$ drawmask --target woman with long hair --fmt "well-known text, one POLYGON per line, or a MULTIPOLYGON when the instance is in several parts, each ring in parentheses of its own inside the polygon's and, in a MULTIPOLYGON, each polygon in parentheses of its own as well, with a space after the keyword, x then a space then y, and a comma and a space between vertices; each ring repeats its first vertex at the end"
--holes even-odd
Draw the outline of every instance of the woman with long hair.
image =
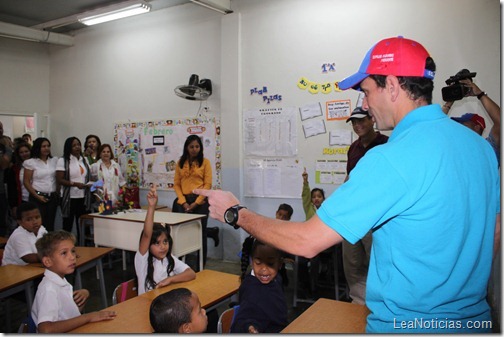
MULTIPOLYGON (((80 216, 89 212, 91 205, 91 197, 90 188, 91 172, 87 161, 83 156, 81 149, 81 141, 76 137, 70 137, 65 140, 63 157, 58 159, 56 173, 57 182, 61 187, 61 211, 63 219, 63 228, 65 231, 72 232, 73 225, 75 221, 79 221, 80 216)), ((79 227, 77 224, 77 242, 79 242, 79 227)))
POLYGON ((212 170, 210 161, 204 157, 203 146, 201 138, 197 135, 189 135, 184 144, 183 153, 176 165, 174 181, 174 188, 178 199, 174 203, 173 212, 202 214, 207 216, 201 219, 202 225, 203 259, 203 264, 206 264, 207 248, 207 225, 209 210, 209 206, 206 197, 193 194, 192 191, 197 188, 208 189, 212 188, 212 170))
POLYGON ((51 143, 48 138, 38 137, 34 142, 31 151, 31 158, 27 160, 23 163, 24 171, 23 183, 25 188, 29 192, 28 201, 32 202, 37 205, 41 213, 43 226, 49 231, 53 231, 55 219, 59 198, 57 193, 56 168, 58 158, 51 155, 51 143))
POLYGON ((91 165, 98 161, 99 157, 99 150, 101 146, 101 141, 99 137, 91 134, 86 137, 84 145, 84 155, 87 160, 88 160, 88 164, 91 165))
POLYGON ((17 207, 24 201, 28 201, 28 192, 23 184, 23 179, 24 173, 23 162, 30 158, 31 150, 31 145, 22 141, 21 143, 17 144, 13 152, 12 163, 11 167, 5 170, 5 174, 4 178, 7 185, 8 197, 9 204, 11 211, 11 217, 15 220, 17 207))

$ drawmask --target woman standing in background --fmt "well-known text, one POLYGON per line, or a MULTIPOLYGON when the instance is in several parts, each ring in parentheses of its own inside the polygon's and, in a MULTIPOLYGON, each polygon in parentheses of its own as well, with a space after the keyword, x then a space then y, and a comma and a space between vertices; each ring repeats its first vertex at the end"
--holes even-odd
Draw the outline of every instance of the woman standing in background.
POLYGON ((126 184, 125 179, 121 172, 119 164, 115 161, 111 146, 108 144, 104 144, 99 147, 98 156, 99 160, 95 163, 91 165, 91 169, 93 180, 101 180, 104 182, 103 189, 107 192, 109 200, 111 200, 112 204, 116 204, 119 199, 119 189, 126 184))
POLYGON ((84 155, 88 161, 88 164, 91 165, 98 161, 99 157, 99 155, 98 151, 101 146, 101 142, 99 136, 89 134, 86 138, 84 146, 84 155))
POLYGON ((206 265, 207 249, 207 226, 209 210, 209 206, 206 197, 193 194, 192 191, 197 188, 208 189, 212 188, 212 170, 210 161, 204 157, 202 139, 196 135, 189 135, 184 144, 183 153, 176 166, 174 181, 174 187, 177 198, 174 204, 173 212, 202 214, 206 215, 202 220, 203 265, 206 265))
MULTIPOLYGON (((83 156, 81 150, 81 143, 79 139, 75 137, 70 137, 65 140, 63 157, 58 159, 56 170, 56 178, 58 183, 62 188, 61 210, 63 219, 63 228, 65 231, 72 232, 73 225, 75 221, 79 221, 80 216, 89 212, 91 205, 90 181, 91 176, 91 172, 86 159, 83 156)), ((79 242, 80 232, 77 224, 77 242, 79 242)))
POLYGON ((23 162, 24 172, 23 182, 26 189, 29 193, 28 201, 35 203, 38 207, 41 213, 43 226, 49 231, 53 231, 58 202, 56 175, 56 167, 58 158, 51 155, 51 142, 46 138, 40 137, 35 140, 31 152, 31 158, 23 162))

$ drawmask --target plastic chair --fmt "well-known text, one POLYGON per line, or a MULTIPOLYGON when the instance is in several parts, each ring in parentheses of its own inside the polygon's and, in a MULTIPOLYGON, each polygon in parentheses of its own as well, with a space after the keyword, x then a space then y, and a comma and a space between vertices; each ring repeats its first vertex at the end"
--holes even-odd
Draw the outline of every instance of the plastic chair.
POLYGON ((230 333, 230 329, 236 315, 238 313, 239 305, 235 305, 234 307, 226 310, 220 315, 217 326, 217 333, 221 334, 226 333, 230 333))
POLYGON ((137 280, 135 278, 122 283, 118 285, 115 289, 113 293, 112 302, 113 305, 120 303, 134 297, 138 296, 137 280))

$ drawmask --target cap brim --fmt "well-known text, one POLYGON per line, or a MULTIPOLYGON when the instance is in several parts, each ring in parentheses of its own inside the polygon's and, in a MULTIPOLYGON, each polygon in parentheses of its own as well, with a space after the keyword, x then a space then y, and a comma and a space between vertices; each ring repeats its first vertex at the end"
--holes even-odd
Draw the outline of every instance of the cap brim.
POLYGON ((370 117, 369 116, 368 114, 355 114, 351 116, 346 120, 347 124, 351 119, 361 119, 366 117, 370 117))
POLYGON ((360 86, 359 86, 362 81, 370 75, 368 74, 358 72, 344 79, 338 83, 338 87, 342 90, 346 90, 352 88, 356 90, 360 90, 360 86))
POLYGON ((468 121, 469 119, 457 117, 451 117, 451 119, 459 123, 462 123, 468 121))

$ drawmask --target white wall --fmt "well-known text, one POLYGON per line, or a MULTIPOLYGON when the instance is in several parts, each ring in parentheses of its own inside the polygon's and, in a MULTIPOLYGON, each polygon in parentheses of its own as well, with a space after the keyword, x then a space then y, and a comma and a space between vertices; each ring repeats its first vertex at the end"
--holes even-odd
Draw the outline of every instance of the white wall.
MULTIPOLYGON (((208 101, 212 114, 220 115, 222 123, 223 154, 222 161, 222 188, 233 191, 250 209, 273 217, 279 202, 289 202, 295 209, 293 220, 304 219, 300 199, 243 198, 242 182, 241 119, 243 110, 264 106, 257 97, 249 95, 249 88, 266 85, 271 92, 282 94, 282 102, 270 105, 298 107, 311 102, 350 98, 353 106, 358 93, 350 92, 312 95, 297 88, 296 83, 301 76, 320 82, 340 80, 356 71, 364 55, 372 45, 382 38, 400 35, 419 41, 428 49, 437 64, 434 101, 442 104, 441 91, 445 80, 464 67, 477 72, 476 82, 495 102, 500 102, 501 53, 500 48, 500 3, 495 0, 408 0, 351 0, 232 0, 233 14, 225 16, 192 4, 177 6, 134 17, 87 28, 74 32, 76 44, 72 47, 49 46, 0 38, 0 110, 49 112, 54 155, 61 155, 66 137, 76 136, 83 140, 90 133, 99 135, 103 142, 112 142, 114 122, 127 119, 136 120, 196 115, 200 104, 177 97, 172 91, 176 86, 187 83, 192 72, 212 80, 214 92, 208 101), (321 73, 321 65, 328 62, 336 64, 336 72, 325 75, 321 73)), ((208 226, 220 226, 223 231, 226 250, 209 244, 209 256, 235 260, 241 241, 246 234, 211 220, 208 226)), ((315 137, 305 140, 299 128, 299 156, 307 165, 311 186, 315 187, 313 161, 321 157, 319 150, 327 144, 327 137, 315 137)), ((456 103, 452 109, 452 116, 475 110, 484 115, 476 99, 456 103)), ((160 203, 171 205, 175 193, 161 193, 160 203)), ((328 129, 350 127, 343 122, 327 122, 328 129)), ((327 191, 333 191, 333 186, 319 185, 327 191)), ((294 184, 301 186, 301 177, 294 184)))

